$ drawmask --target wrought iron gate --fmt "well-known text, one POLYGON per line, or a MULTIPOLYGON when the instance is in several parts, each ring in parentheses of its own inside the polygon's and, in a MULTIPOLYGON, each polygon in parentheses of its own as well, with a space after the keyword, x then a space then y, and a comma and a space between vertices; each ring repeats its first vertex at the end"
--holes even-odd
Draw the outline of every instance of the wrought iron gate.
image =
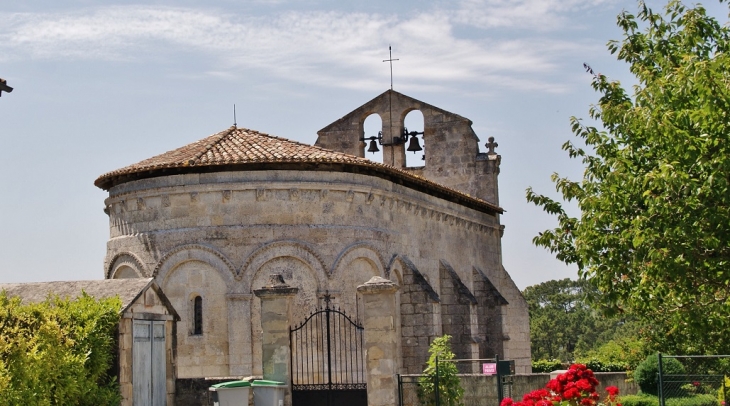
POLYGON ((325 308, 312 312, 299 326, 290 327, 292 392, 293 406, 305 406, 309 405, 326 406, 344 405, 353 406, 367 406, 367 399, 363 344, 363 327, 352 320, 344 311, 330 307, 330 295, 325 294, 325 308))

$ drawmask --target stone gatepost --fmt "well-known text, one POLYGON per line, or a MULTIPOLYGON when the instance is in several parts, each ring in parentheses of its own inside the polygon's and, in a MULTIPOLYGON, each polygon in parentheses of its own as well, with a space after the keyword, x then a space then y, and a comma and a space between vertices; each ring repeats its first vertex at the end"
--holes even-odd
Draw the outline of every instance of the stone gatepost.
POLYGON ((363 310, 364 346, 366 354, 367 393, 369 406, 392 406, 397 404, 397 382, 399 343, 397 332, 397 313, 398 309, 395 296, 398 286, 389 280, 376 276, 357 288, 358 293, 362 295, 363 310))
POLYGON ((262 355, 263 379, 284 382, 287 386, 285 405, 291 405, 290 342, 289 330, 291 325, 291 299, 298 293, 298 288, 287 285, 281 274, 272 274, 267 285, 253 292, 261 301, 261 321, 263 333, 262 338, 262 355))

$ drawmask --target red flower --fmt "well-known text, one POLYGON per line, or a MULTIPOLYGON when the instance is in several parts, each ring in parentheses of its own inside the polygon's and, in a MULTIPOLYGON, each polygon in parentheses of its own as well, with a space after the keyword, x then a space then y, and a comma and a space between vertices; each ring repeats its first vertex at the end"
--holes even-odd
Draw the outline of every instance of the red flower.
POLYGON ((580 392, 577 388, 573 387, 574 388, 570 388, 563 392, 563 397, 564 399, 568 400, 581 397, 581 393, 580 392))
POLYGON ((610 397, 613 397, 619 394, 619 389, 615 386, 609 386, 604 389, 608 392, 608 393, 610 397))
POLYGON ((553 405, 550 401, 546 400, 542 399, 544 400, 540 400, 535 403, 535 406, 553 406, 553 405))
POLYGON ((580 390, 586 392, 590 392, 594 390, 594 386, 586 379, 581 379, 576 382, 576 387, 580 390))
POLYGON ((580 403, 581 403, 582 406, 591 406, 595 405, 595 401, 593 399, 587 398, 583 398, 580 403))
POLYGON ((500 406, 512 406, 514 402, 511 398, 504 398, 500 404, 500 406))

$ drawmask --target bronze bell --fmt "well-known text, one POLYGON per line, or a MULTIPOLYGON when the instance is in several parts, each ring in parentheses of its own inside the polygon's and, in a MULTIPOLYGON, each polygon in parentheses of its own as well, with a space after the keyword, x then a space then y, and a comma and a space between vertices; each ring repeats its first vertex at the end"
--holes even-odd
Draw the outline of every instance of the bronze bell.
POLYGON ((422 151, 422 149, 419 143, 418 139, 415 135, 411 137, 410 143, 407 149, 407 151, 417 152, 418 151, 422 151))
POLYGON ((368 152, 374 153, 379 151, 379 149, 375 140, 374 139, 370 141, 369 147, 367 151, 368 152))

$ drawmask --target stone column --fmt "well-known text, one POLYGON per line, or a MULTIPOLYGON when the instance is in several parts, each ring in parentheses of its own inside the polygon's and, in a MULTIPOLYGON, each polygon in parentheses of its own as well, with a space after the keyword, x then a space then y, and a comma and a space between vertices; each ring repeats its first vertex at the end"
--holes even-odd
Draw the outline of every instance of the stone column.
POLYGON ((249 294, 233 293, 227 294, 228 319, 230 322, 228 327, 229 343, 229 376, 252 376, 251 332, 251 324, 248 322, 241 322, 241 320, 248 320, 251 313, 251 300, 253 295, 249 294))
POLYGON ((261 321, 263 333, 262 342, 262 354, 263 376, 265 380, 281 381, 287 384, 286 404, 291 405, 290 345, 289 329, 291 324, 291 299, 298 293, 298 288, 287 285, 280 274, 272 274, 266 286, 253 292, 261 301, 261 321))
POLYGON ((363 310, 364 346, 366 353, 366 366, 368 406, 392 406, 397 404, 397 380, 399 348, 399 340, 396 323, 398 309, 395 296, 398 286, 389 280, 376 276, 357 288, 358 293, 362 295, 363 310))

